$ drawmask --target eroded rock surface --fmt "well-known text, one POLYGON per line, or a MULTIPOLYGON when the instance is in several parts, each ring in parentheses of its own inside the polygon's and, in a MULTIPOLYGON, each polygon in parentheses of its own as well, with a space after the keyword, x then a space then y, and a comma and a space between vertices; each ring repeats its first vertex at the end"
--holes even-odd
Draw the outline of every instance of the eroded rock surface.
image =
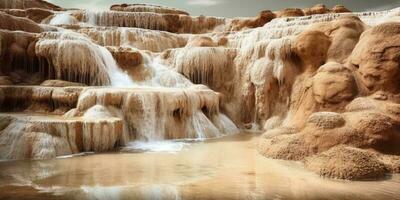
POLYGON ((219 17, 193 16, 182 10, 153 5, 135 4, 113 5, 109 11, 67 10, 40 0, 6 0, 0 2, 0 143, 0 158, 12 159, 35 158, 39 159, 86 151, 111 151, 133 140, 153 140, 218 137, 237 132, 238 128, 264 130, 258 146, 260 153, 270 158, 304 161, 306 167, 322 176, 346 179, 369 179, 382 177, 387 173, 400 171, 400 104, 399 87, 400 70, 400 15, 399 9, 377 12, 352 13, 342 5, 331 9, 321 4, 306 9, 290 8, 279 11, 264 10, 254 17, 237 17, 232 19, 219 17))
MULTIPOLYGON (((311 109, 314 113, 309 116, 306 123, 297 127, 301 129, 295 134, 276 134, 272 137, 264 137, 260 143, 260 152, 267 156, 282 159, 306 160, 306 167, 324 176, 333 178, 352 179, 366 179, 383 177, 386 172, 395 172, 393 165, 398 166, 397 162, 388 161, 382 162, 387 155, 399 155, 400 123, 398 115, 394 114, 399 107, 398 90, 398 69, 400 65, 396 43, 394 39, 399 33, 399 23, 384 23, 368 29, 364 32, 344 65, 338 63, 330 62, 320 66, 316 74, 312 76, 313 80, 309 87, 313 92, 313 97, 307 101, 315 101, 314 105, 307 102, 299 102, 305 105, 306 110, 311 109), (319 111, 335 111, 340 113, 323 112, 319 111)), ((304 105, 298 107, 304 109, 304 105)))

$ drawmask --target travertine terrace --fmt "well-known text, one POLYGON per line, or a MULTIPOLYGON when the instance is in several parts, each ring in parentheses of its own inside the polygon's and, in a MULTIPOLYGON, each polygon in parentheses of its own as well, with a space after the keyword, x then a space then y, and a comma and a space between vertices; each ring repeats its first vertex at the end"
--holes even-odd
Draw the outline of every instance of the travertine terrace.
POLYGON ((259 139, 258 151, 269 158, 303 161, 307 168, 325 177, 357 180, 382 178, 386 173, 400 173, 400 9, 376 12, 353 13, 341 5, 330 8, 320 4, 308 9, 289 8, 279 11, 265 10, 249 18, 227 18, 191 15, 183 10, 153 5, 133 4, 112 5, 109 11, 93 11, 62 8, 40 0, 1 0, 0 8, 0 159, 46 159, 87 151, 102 152, 115 150, 134 140, 152 141, 184 138, 201 139, 219 137, 237 133, 239 129, 252 129, 266 132, 259 139))

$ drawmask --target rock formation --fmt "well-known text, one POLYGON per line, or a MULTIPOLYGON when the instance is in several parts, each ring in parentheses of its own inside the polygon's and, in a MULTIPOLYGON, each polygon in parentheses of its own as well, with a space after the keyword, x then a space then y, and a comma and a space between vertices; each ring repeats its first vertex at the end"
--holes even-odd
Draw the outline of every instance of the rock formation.
POLYGON ((184 15, 188 15, 190 14, 185 11, 179 10, 179 9, 162 6, 153 5, 143 4, 123 4, 119 5, 112 5, 110 9, 111 10, 117 11, 134 12, 145 12, 156 13, 169 14, 184 15))
POLYGON ((4 0, 0 2, 0 8, 5 9, 23 9, 36 8, 40 8, 49 10, 53 10, 57 11, 64 10, 60 7, 43 0, 4 0))
POLYGON ((43 159, 86 151, 102 152, 119 148, 133 140, 155 140, 218 137, 238 132, 238 128, 245 129, 263 130, 258 147, 260 153, 271 158, 303 161, 308 169, 326 177, 348 179, 364 179, 379 178, 390 172, 399 172, 400 136, 399 93, 400 63, 400 9, 377 12, 351 13, 344 6, 335 6, 332 10, 321 4, 307 9, 290 8, 279 11, 264 10, 255 17, 230 19, 217 17, 191 16, 185 11, 159 6, 139 4, 112 5, 110 11, 67 10, 40 0, 19 0, 0 2, 0 137, 0 159, 43 159))
POLYGON ((316 73, 310 76, 309 90, 297 95, 304 95, 305 101, 299 100, 299 111, 291 110, 290 112, 302 114, 293 115, 279 129, 286 127, 277 134, 277 130, 268 131, 260 143, 260 152, 264 155, 283 159, 306 160, 307 167, 324 176, 349 179, 362 179, 382 177, 386 171, 399 172, 393 169, 391 160, 393 155, 398 155, 400 151, 399 119, 394 110, 398 107, 398 91, 399 87, 397 82, 399 62, 398 57, 398 45, 395 38, 398 38, 400 23, 383 23, 368 29, 361 34, 359 41, 343 64, 335 62, 329 62, 319 67, 316 73), (292 131, 286 131, 289 127, 296 130, 294 135, 292 131))

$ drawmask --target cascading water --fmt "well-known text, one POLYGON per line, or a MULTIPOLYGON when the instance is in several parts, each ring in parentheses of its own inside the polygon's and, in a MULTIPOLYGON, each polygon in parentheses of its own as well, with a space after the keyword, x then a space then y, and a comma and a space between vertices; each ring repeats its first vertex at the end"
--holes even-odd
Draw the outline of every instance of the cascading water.
POLYGON ((86 22, 93 26, 107 26, 130 27, 135 27, 156 30, 165 30, 167 27, 166 21, 164 19, 160 14, 144 12, 145 13, 139 12, 138 13, 132 12, 117 12, 109 11, 105 12, 99 11, 86 11, 84 17, 86 22))
POLYGON ((99 46, 98 47, 102 55, 103 60, 105 65, 107 68, 107 72, 110 79, 111 86, 116 87, 131 87, 135 86, 135 84, 128 74, 123 72, 118 66, 112 55, 105 47, 99 46))
POLYGON ((72 17, 70 13, 66 12, 62 12, 60 13, 56 13, 55 15, 49 22, 50 25, 55 25, 72 24, 76 24, 77 22, 77 20, 73 17, 72 17))
POLYGON ((146 85, 156 87, 162 87, 183 88, 187 88, 193 86, 194 84, 189 80, 181 74, 173 70, 169 67, 163 64, 160 58, 158 57, 152 58, 148 56, 147 55, 145 60, 148 61, 145 63, 146 67, 151 69, 153 72, 153 77, 149 80, 143 83, 146 85))
MULTIPOLYGON (((42 0, 0 0, 0 7, 10 7, 19 9, 0 9, 0 125, 0 159, 44 159, 80 156, 90 153, 116 151, 121 153, 107 153, 64 160, 28 161, 15 169, 14 161, 0 163, 0 177, 7 177, 4 181, 0 179, 0 191, 23 184, 22 192, 32 192, 25 184, 41 187, 62 183, 56 191, 64 192, 63 176, 67 177, 67 194, 83 187, 84 193, 72 196, 78 198, 116 198, 165 197, 189 199, 196 198, 253 198, 268 198, 270 191, 264 191, 269 180, 256 189, 253 183, 272 175, 264 168, 274 163, 273 159, 295 160, 304 163, 304 168, 330 178, 362 180, 387 177, 387 173, 398 173, 400 168, 400 141, 396 131, 400 125, 399 77, 400 25, 400 8, 381 12, 348 13, 342 5, 329 9, 322 5, 304 9, 287 9, 280 11, 263 11, 256 17, 241 17, 230 19, 202 16, 194 17, 174 9, 138 4, 113 5, 109 11, 94 12, 76 9, 65 9, 54 7, 42 0), (102 193, 98 183, 105 175, 112 178, 101 183, 108 192, 102 193), (244 191, 231 186, 229 182, 244 182, 244 191), (221 190, 215 188, 208 194, 210 184, 221 185, 221 190), (129 188, 114 187, 122 182, 127 182, 129 188), (81 176, 71 182, 69 178, 78 172, 81 176), (243 134, 231 135, 239 132, 237 125, 246 130, 243 134), (88 170, 82 171, 82 162, 86 163, 88 170), (223 137, 227 138, 204 141, 210 138, 223 137), (72 170, 64 171, 64 163, 72 170), (258 133, 263 130, 263 134, 247 134, 253 131, 258 133), (238 157, 250 159, 237 161, 238 157), (151 155, 142 152, 158 152, 151 155), (39 167, 29 165, 37 162, 39 167), (49 176, 40 176, 50 171, 49 176), (112 163, 104 166, 101 162, 112 163), (166 188, 161 182, 168 183, 166 188)), ((386 181, 392 188, 360 196, 342 186, 333 188, 337 198, 376 198, 397 195, 393 180, 386 181)), ((288 198, 301 199, 321 188, 315 187, 292 195, 284 193, 288 198)), ((369 181, 368 186, 380 183, 369 181)), ((271 167, 282 171, 279 165, 271 167)), ((314 198, 327 197, 319 194, 314 198)))
POLYGON ((56 78, 98 85, 110 84, 113 86, 119 86, 130 87, 134 85, 129 76, 120 70, 110 52, 104 47, 95 44, 81 34, 66 30, 59 33, 44 33, 40 39, 36 44, 35 50, 39 57, 51 64, 54 67, 56 78))
MULTIPOLYGON (((268 71, 269 66, 262 64, 261 60, 271 63, 272 69, 271 77, 278 80, 280 88, 284 88, 288 68, 285 62, 285 52, 282 52, 290 41, 290 37, 299 34, 311 23, 330 21, 348 14, 333 14, 319 15, 295 18, 276 18, 262 27, 250 30, 227 35, 228 42, 226 47, 217 47, 177 49, 186 45, 188 41, 188 36, 157 31, 153 30, 165 29, 166 22, 162 15, 157 13, 103 12, 84 11, 82 20, 94 27, 79 29, 80 33, 87 36, 100 45, 119 46, 131 48, 140 53, 143 58, 142 66, 148 74, 141 80, 134 80, 120 69, 109 51, 103 47, 99 46, 100 56, 104 64, 106 73, 110 80, 110 85, 115 87, 154 88, 190 88, 194 86, 192 82, 206 84, 223 92, 232 86, 227 83, 234 75, 226 76, 225 70, 232 65, 241 66, 254 65, 253 71, 268 71), (161 55, 150 53, 144 50, 150 50, 154 52, 164 52, 169 48, 175 48, 169 56, 174 58, 166 62, 161 55), (146 28, 147 29, 133 28, 121 28, 111 29, 107 27, 112 25, 121 26, 146 28), (236 53, 236 57, 232 55, 236 53)), ((226 118, 221 115, 211 120, 195 107, 190 118, 192 126, 197 130, 199 135, 193 135, 189 137, 205 137, 222 135, 215 132, 225 129, 222 124, 229 124, 227 129, 233 130, 232 124, 227 122, 226 118), (199 124, 209 124, 205 126, 212 127, 210 133, 205 134, 199 124)), ((398 9, 387 12, 356 13, 363 21, 368 21, 372 24, 378 19, 392 15, 397 15, 398 9)), ((76 24, 74 20, 77 15, 72 12, 57 13, 50 22, 50 24, 76 24)), ((159 126, 152 122, 146 123, 137 129, 141 132, 149 131, 144 138, 148 140, 159 140, 163 137, 150 137, 150 135, 157 135, 153 128, 159 126)), ((143 111, 154 112, 159 108, 148 102, 152 102, 151 98, 155 97, 142 97, 143 111)), ((256 84, 257 78, 251 77, 257 89, 264 87, 267 83, 256 84)), ((160 120, 160 116, 144 116, 151 121, 160 120)), ((280 107, 287 104, 287 100, 282 98, 282 102, 275 104, 280 107)), ((263 104, 263 99, 255 99, 256 104, 263 104)), ((261 106, 259 115, 263 115, 265 108, 261 106)), ((187 19, 194 20, 194 18, 184 16, 179 20, 187 19)), ((270 112, 273 113, 279 108, 269 108, 270 112)), ((256 124, 259 116, 255 115, 254 119, 256 124)), ((188 22, 186 25, 195 26, 188 22)), ((241 91, 233 91, 237 93, 241 91)))
MULTIPOLYGON (((70 48, 69 54, 57 54, 53 62, 55 66, 78 65, 85 63, 91 67, 82 68, 82 70, 89 70, 92 78, 98 75, 96 71, 104 72, 108 78, 111 91, 118 89, 122 96, 122 88, 129 88, 129 95, 124 97, 126 102, 117 107, 125 121, 125 132, 123 138, 129 138, 137 141, 129 144, 127 148, 140 148, 144 145, 154 146, 152 143, 141 142, 163 141, 167 139, 183 138, 202 139, 221 136, 238 132, 237 128, 225 115, 218 113, 208 116, 201 110, 207 107, 201 103, 218 102, 218 96, 212 95, 211 99, 203 102, 208 94, 203 94, 203 90, 210 94, 214 92, 204 86, 198 87, 181 74, 177 72, 171 67, 165 65, 159 55, 153 55, 135 48, 135 44, 128 42, 129 38, 123 39, 124 46, 136 50, 143 58, 142 68, 150 74, 141 81, 134 80, 119 67, 111 52, 106 48, 93 43, 82 34, 65 31, 60 34, 44 36, 37 46, 37 51, 44 55, 49 52, 44 50, 56 44, 58 49, 70 48), (85 47, 88 51, 79 56, 87 55, 78 63, 71 63, 71 57, 77 56, 73 51, 75 43, 85 47), (171 106, 171 99, 180 96, 178 100, 171 106)), ((81 111, 87 116, 94 116, 97 111, 100 116, 105 112, 115 116, 113 109, 107 100, 111 94, 99 92, 95 106, 103 105, 104 109, 93 109, 89 106, 81 111)), ((60 14, 52 19, 53 23, 70 23, 69 15, 60 14)), ((82 94, 78 104, 85 104, 87 97, 95 95, 87 91, 88 95, 82 94)), ((174 147, 177 143, 166 142, 165 147, 169 146, 174 147)), ((139 70, 135 75, 144 76, 139 70)), ((60 74, 66 73, 61 69, 60 74)))

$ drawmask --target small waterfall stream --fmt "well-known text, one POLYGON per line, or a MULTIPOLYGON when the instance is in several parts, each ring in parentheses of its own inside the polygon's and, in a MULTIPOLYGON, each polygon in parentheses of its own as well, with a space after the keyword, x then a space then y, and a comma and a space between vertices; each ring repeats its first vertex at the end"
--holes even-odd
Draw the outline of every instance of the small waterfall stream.
POLYGON ((125 74, 120 68, 119 68, 117 63, 110 52, 104 47, 100 46, 98 46, 102 55, 103 60, 106 67, 107 72, 110 79, 111 86, 114 87, 132 87, 136 86, 136 85, 126 72, 125 74))
MULTIPOLYGON (((75 33, 66 30, 60 33, 44 35, 36 47, 38 52, 49 53, 44 49, 55 48, 69 53, 59 52, 53 56, 53 64, 60 69, 60 77, 64 73, 63 66, 67 70, 75 69, 67 74, 77 73, 81 71, 88 71, 91 80, 102 80, 109 79, 109 86, 97 94, 96 104, 96 109, 87 108, 81 112, 91 112, 85 115, 86 118, 93 118, 97 116, 106 116, 123 117, 125 125, 124 138, 137 141, 128 143, 128 148, 145 148, 160 146, 175 148, 183 145, 179 143, 166 141, 172 139, 202 139, 218 137, 239 132, 236 126, 227 116, 220 113, 218 108, 219 97, 211 90, 204 86, 197 86, 181 74, 163 63, 159 56, 153 56, 143 51, 139 50, 144 59, 143 68, 150 72, 150 76, 141 81, 136 81, 120 67, 109 50, 88 40, 83 34, 75 33), (123 95, 125 102, 117 108, 119 115, 115 115, 114 109, 107 100, 107 96, 114 94, 123 95), (87 49, 86 54, 81 54, 73 48, 77 43, 87 49), (216 109, 212 114, 204 113, 203 109, 207 110, 216 109), (105 77, 98 77, 101 73, 105 73, 105 77), (153 141, 159 144, 154 146, 153 141), (66 66, 78 66, 71 68, 66 66), (82 60, 77 60, 78 56, 82 60)), ((58 14, 53 18, 51 23, 70 23, 69 15, 63 14, 58 14)), ((78 104, 84 104, 87 98, 96 94, 82 94, 78 104)))

